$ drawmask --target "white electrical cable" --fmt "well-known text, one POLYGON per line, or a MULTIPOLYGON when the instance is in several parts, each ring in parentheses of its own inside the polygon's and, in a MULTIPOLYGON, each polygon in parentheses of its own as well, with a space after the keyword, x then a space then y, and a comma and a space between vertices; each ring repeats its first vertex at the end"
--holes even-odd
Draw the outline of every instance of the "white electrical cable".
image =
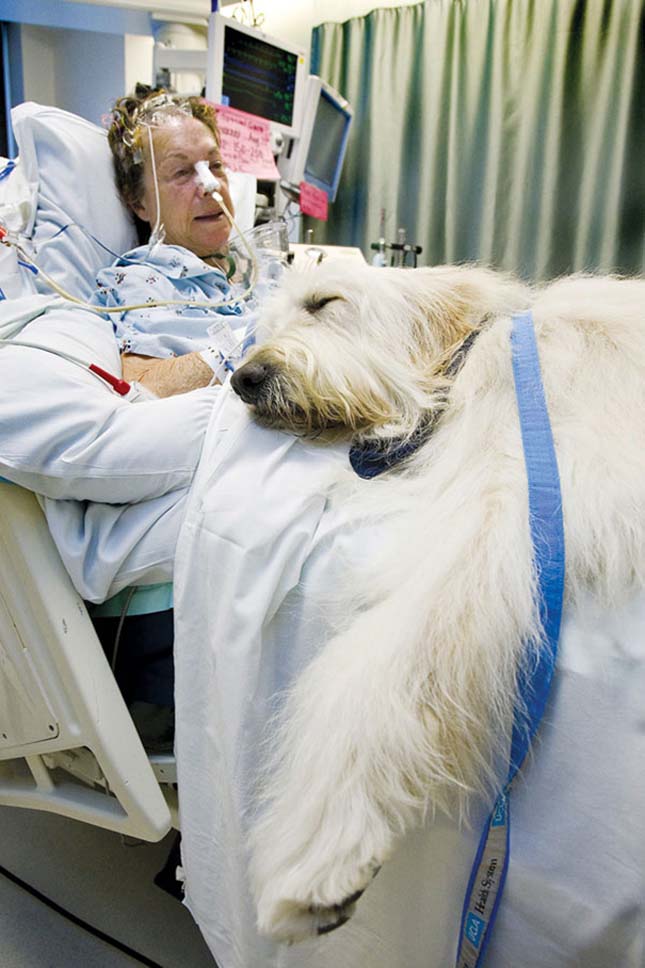
MULTIPOLYGON (((0 339, 0 345, 15 346, 37 349, 51 354, 57 356, 86 370, 90 370, 90 363, 81 358, 67 352, 30 341, 7 339, 0 339)), ((93 376, 98 376, 92 370, 93 376)))
MULTIPOLYGON (((53 280, 24 250, 16 241, 7 238, 2 240, 2 244, 14 246, 24 262, 38 273, 51 289, 68 301, 101 316, 114 313, 123 313, 135 310, 146 309, 174 305, 179 305, 194 308, 204 308, 215 311, 224 306, 233 305, 237 303, 248 296, 254 287, 256 279, 252 279, 252 284, 240 293, 227 299, 215 303, 211 301, 186 299, 164 300, 157 300, 143 303, 112 307, 101 307, 87 302, 69 293, 53 280)), ((240 231, 234 221, 231 221, 240 235, 240 231)))
POLYGON ((92 374, 95 378, 108 385, 121 396, 126 396, 132 386, 130 382, 117 377, 94 364, 67 352, 30 341, 1 338, 0 346, 16 346, 39 350, 54 355, 75 365, 92 374))
POLYGON ((156 215, 154 226, 150 236, 148 249, 149 255, 157 245, 162 242, 165 236, 165 232, 161 222, 160 207, 160 200, 158 180, 156 168, 156 162, 152 134, 152 125, 146 125, 148 136, 155 194, 156 215))
POLYGON ((30 341, 0 338, 0 346, 16 346, 39 350, 56 356, 83 369, 85 372, 89 372, 105 386, 107 386, 121 398, 131 403, 143 400, 154 400, 158 399, 156 394, 137 381, 129 381, 116 376, 97 364, 85 360, 67 352, 30 341))

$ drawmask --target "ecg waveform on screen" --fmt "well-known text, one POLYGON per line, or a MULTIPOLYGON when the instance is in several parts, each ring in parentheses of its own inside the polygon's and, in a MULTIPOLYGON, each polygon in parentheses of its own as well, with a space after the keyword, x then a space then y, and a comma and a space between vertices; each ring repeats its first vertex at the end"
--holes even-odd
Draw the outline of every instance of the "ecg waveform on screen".
POLYGON ((296 54, 236 31, 227 29, 225 37, 222 92, 232 107, 290 126, 293 121, 294 99, 298 58, 296 54))

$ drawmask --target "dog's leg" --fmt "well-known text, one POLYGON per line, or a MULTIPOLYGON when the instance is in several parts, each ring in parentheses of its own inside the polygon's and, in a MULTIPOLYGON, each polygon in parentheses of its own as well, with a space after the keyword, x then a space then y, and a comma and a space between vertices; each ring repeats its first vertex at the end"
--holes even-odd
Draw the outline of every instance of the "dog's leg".
POLYGON ((517 661, 523 640, 535 633, 532 562, 522 453, 513 408, 487 407, 465 429, 478 445, 467 449, 456 428, 448 427, 431 453, 408 533, 401 532, 388 552, 388 584, 394 591, 358 617, 347 631, 333 639, 302 675, 287 703, 263 814, 254 832, 252 874, 261 932, 290 941, 327 930, 347 919, 353 902, 391 852, 395 840, 430 807, 449 807, 491 775, 494 741, 508 729, 512 715, 517 661))

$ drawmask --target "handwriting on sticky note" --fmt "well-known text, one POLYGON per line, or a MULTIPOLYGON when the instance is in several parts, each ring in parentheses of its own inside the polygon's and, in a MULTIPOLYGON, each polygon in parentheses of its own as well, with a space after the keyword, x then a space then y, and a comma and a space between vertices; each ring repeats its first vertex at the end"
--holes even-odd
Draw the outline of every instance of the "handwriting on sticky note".
POLYGON ((215 104, 219 129, 221 137, 221 147, 222 157, 226 165, 234 171, 250 173, 263 180, 279 180, 279 173, 271 150, 270 135, 270 121, 224 105, 215 104))
POLYGON ((300 208, 303 214, 309 215, 320 220, 327 221, 328 217, 328 198, 326 192, 315 186, 303 180, 300 184, 300 208))

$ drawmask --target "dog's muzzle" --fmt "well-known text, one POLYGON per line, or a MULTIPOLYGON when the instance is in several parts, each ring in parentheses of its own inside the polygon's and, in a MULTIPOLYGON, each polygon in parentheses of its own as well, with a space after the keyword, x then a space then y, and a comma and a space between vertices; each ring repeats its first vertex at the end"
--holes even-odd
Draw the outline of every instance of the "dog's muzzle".
POLYGON ((272 372, 270 367, 261 363, 256 363, 251 361, 236 370, 231 379, 231 384, 234 390, 246 404, 255 404, 266 389, 268 385, 272 372))

